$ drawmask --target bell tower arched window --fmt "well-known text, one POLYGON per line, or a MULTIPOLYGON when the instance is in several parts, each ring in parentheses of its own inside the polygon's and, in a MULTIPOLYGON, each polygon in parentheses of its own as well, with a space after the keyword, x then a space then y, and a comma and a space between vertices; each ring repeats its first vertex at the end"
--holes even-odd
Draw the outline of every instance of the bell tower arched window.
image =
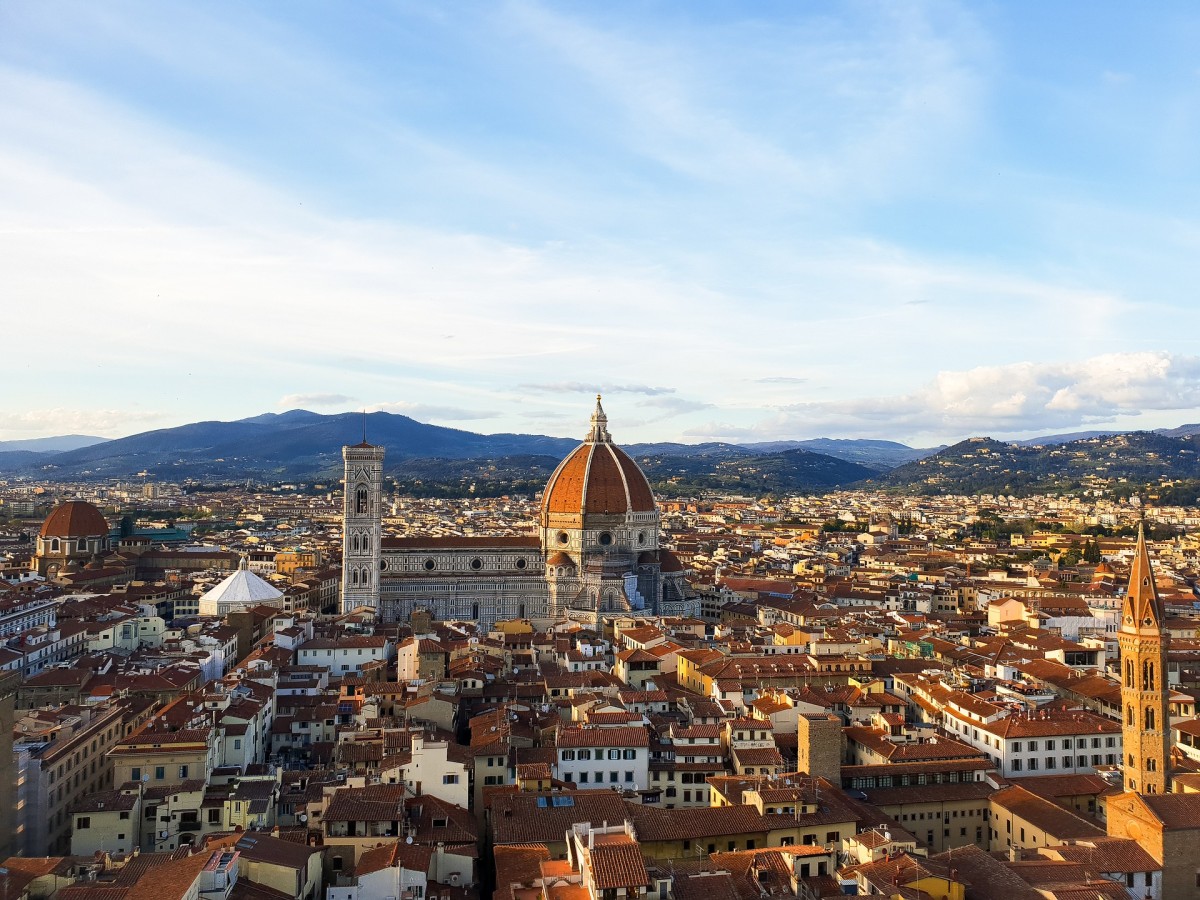
POLYGON ((366 514, 368 511, 368 492, 366 486, 358 486, 356 493, 356 514, 366 514))
POLYGON ((1142 691, 1151 691, 1156 690, 1154 675, 1155 677, 1154 663, 1148 660, 1143 662, 1142 683, 1142 691))
POLYGON ((1144 730, 1149 731, 1154 731, 1156 728, 1156 719, 1155 710, 1151 707, 1147 707, 1145 711, 1145 723, 1144 730))

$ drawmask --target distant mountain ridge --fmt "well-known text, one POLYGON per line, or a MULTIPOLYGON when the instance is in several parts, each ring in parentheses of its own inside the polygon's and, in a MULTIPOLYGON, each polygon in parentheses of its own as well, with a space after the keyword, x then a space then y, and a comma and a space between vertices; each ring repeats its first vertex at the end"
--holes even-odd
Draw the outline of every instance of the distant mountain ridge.
POLYGON ((107 441, 110 439, 95 436, 71 434, 66 435, 38 438, 0 441, 0 452, 25 451, 40 453, 57 453, 82 448, 107 441))
MULTIPOLYGON (((341 446, 367 440, 387 447, 386 471, 427 485, 432 479, 447 490, 447 479, 471 483, 489 479, 489 471, 504 470, 513 483, 520 481, 517 460, 534 468, 529 477, 538 479, 547 459, 556 465, 581 439, 519 434, 483 434, 417 422, 406 416, 382 412, 323 415, 302 410, 268 413, 230 422, 208 421, 152 431, 53 453, 0 453, 0 472, 59 480, 131 477, 143 471, 165 480, 290 480, 311 477, 335 478, 341 468, 341 446), (463 461, 488 461, 483 469, 463 461), (434 478, 440 466, 446 478, 434 478)), ((728 485, 758 490, 796 490, 847 484, 892 468, 890 460, 922 452, 887 442, 837 441, 837 453, 811 452, 804 441, 756 448, 716 442, 693 445, 670 443, 621 445, 650 468, 671 469, 663 460, 691 460, 679 471, 662 477, 691 485, 728 485), (855 454, 874 463, 868 466, 847 457, 855 454)))
MULTIPOLYGON (((258 481, 336 479, 341 473, 341 446, 367 439, 387 447, 386 472, 400 484, 417 492, 452 493, 538 490, 559 460, 580 443, 580 439, 518 434, 487 435, 417 422, 406 416, 382 412, 323 415, 302 409, 226 422, 199 422, 56 451, 19 449, 0 443, 0 474, 59 480, 126 478, 145 472, 161 480, 258 481)), ((660 493, 667 495, 706 490, 758 494, 858 486, 930 493, 1021 493, 1074 490, 1099 478, 1146 486, 1172 479, 1178 483, 1163 495, 1188 500, 1194 481, 1200 494, 1200 424, 1150 432, 1081 432, 1008 442, 976 437, 945 448, 919 449, 885 440, 816 439, 736 444, 715 441, 693 445, 669 442, 621 445, 637 460, 660 493)), ((93 441, 86 436, 44 439, 46 447, 58 441, 93 441)))
MULTIPOLYGON (((1133 431, 1117 429, 1111 429, 1044 435, 1033 438, 1015 440, 1011 442, 1024 446, 1047 446, 1100 437, 1137 433, 1133 431)), ((1183 437, 1200 434, 1200 424, 1186 424, 1172 428, 1162 428, 1147 432, 1172 437, 1183 437)))

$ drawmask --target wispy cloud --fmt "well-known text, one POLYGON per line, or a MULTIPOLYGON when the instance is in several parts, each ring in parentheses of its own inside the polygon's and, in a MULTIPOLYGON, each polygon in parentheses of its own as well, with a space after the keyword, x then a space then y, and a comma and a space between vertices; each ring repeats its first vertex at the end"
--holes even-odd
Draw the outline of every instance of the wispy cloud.
POLYGON ((358 402, 355 397, 337 393, 314 393, 310 394, 289 394, 281 398, 276 405, 290 409, 309 406, 344 406, 358 402))
POLYGON ((638 384, 621 384, 605 382, 592 383, 577 381, 570 382, 528 383, 517 385, 517 391, 532 391, 548 393, 617 394, 637 394, 651 396, 671 394, 675 392, 675 388, 660 387, 638 384))
POLYGON ((638 407, 660 410, 663 414, 673 416, 712 408, 714 404, 704 401, 692 400, 679 397, 654 397, 637 403, 638 407))
POLYGON ((715 408, 713 403, 674 396, 658 396, 644 399, 635 403, 631 416, 623 416, 617 421, 622 428, 637 429, 702 411, 715 408))
POLYGON ((614 129, 631 147, 681 175, 708 183, 752 184, 765 196, 784 188, 788 198, 885 189, 894 176, 945 151, 973 118, 981 77, 971 66, 990 55, 981 33, 967 17, 946 6, 937 17, 921 5, 889 7, 885 14, 845 19, 782 16, 768 27, 755 18, 711 23, 700 17, 679 16, 669 28, 639 34, 604 16, 570 15, 546 5, 527 0, 510 4, 508 20, 586 80, 623 127, 614 129), (764 102, 775 109, 774 117, 756 116, 764 102), (747 53, 729 53, 730 45, 747 47, 747 53))
POLYGON ((494 411, 476 410, 403 401, 396 401, 370 405, 367 410, 373 412, 378 411, 401 414, 422 421, 470 421, 496 418, 499 414, 494 411))
MULTIPOLYGON (((1099 117, 1137 151, 1152 124, 1173 179, 1129 194, 1126 151, 1108 170, 1099 152, 1084 177, 1077 153, 1058 169, 1045 158, 1072 144, 1057 133, 1041 148, 1012 126, 1006 31, 965 4, 777 6, 751 15, 735 6, 565 5, 522 0, 455 13, 405 2, 336 13, 318 3, 290 14, 218 0, 181 11, 133 0, 107 4, 19 5, 0 35, 0 291, 30 334, 54 335, 54 371, 16 353, 0 358, 0 378, 23 387, 9 399, 9 415, 33 422, 47 410, 168 409, 162 424, 250 415, 281 406, 348 407, 360 398, 419 397, 398 412, 508 431, 535 421, 587 424, 587 395, 600 392, 623 439, 657 440, 722 428, 756 438, 855 429, 984 428, 1135 413, 1133 400, 1109 407, 1095 377, 1050 372, 1071 354, 1161 348, 1183 361, 1200 326, 1188 266, 1200 243, 1189 185, 1198 153, 1193 98, 1177 88, 1174 116, 1097 103, 1100 94, 1136 105, 1161 82, 1148 70, 1117 88, 1100 77, 1113 63, 1093 56, 1056 103, 1020 93, 1040 126, 1068 110, 1064 134, 1099 117), (977 369, 1021 386, 1013 358, 1037 367, 1021 401, 974 375, 970 401, 955 401, 955 384, 977 369)), ((22 433, 63 431, 69 416, 22 433)), ((114 417, 107 434, 144 426, 114 417)))

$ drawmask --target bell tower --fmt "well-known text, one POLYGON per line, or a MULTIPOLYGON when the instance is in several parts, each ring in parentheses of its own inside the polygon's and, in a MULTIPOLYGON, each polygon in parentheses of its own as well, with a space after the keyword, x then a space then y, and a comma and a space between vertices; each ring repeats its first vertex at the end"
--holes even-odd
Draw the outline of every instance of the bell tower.
POLYGON ((365 440, 358 445, 342 447, 345 468, 343 532, 342 599, 341 609, 344 613, 365 606, 379 610, 380 601, 381 540, 382 534, 382 489, 384 448, 368 444, 365 440))
POLYGON ((1165 610, 1157 593, 1143 529, 1140 525, 1127 592, 1123 601, 1121 624, 1118 636, 1122 677, 1124 780, 1125 790, 1145 794, 1167 793, 1170 788, 1170 728, 1166 664, 1169 635, 1165 625, 1165 610))

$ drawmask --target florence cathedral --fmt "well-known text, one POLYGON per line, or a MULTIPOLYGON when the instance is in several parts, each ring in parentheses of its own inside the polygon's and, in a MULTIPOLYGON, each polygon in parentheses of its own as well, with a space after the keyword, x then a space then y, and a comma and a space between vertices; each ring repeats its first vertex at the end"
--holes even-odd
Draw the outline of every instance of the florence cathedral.
POLYGON ((594 626, 603 614, 694 615, 699 607, 678 556, 660 545, 660 514, 648 481, 636 462, 612 441, 598 396, 588 435, 555 469, 544 490, 534 532, 527 536, 489 537, 384 536, 382 522, 383 448, 365 443, 344 447, 343 612, 369 606, 385 622, 407 622, 415 610, 425 610, 437 621, 475 621, 484 632, 497 621, 520 618, 544 625, 563 618, 594 626))

